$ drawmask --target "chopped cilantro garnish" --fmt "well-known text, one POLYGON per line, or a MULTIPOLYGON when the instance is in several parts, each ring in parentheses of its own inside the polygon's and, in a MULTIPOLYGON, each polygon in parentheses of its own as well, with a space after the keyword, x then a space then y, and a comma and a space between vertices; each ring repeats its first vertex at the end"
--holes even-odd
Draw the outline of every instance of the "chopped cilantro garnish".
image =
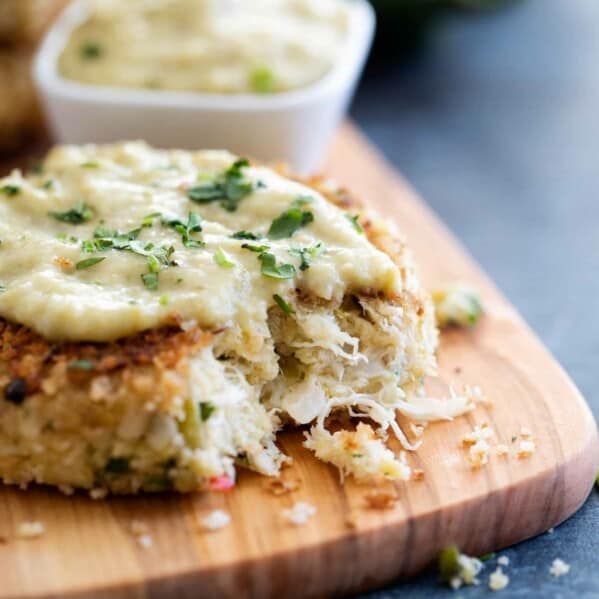
POLYGON ((88 162, 81 163, 80 166, 81 168, 92 169, 96 169, 100 167, 99 163, 95 161, 86 161, 88 162))
POLYGON ((0 192, 10 197, 17 195, 20 193, 21 189, 19 186, 11 184, 7 184, 1 187, 0 188, 0 192))
POLYGON ((42 188, 46 190, 49 190, 53 188, 54 183, 52 179, 48 179, 42 184, 42 188))
POLYGON ((155 213, 150 214, 143 218, 141 225, 142 228, 145 228, 152 227, 154 219, 159 218, 163 215, 159 212, 155 212, 155 213))
POLYGON ((76 263, 75 267, 77 270, 81 270, 86 269, 95 265, 105 260, 105 257, 94 257, 85 259, 76 263))
POLYGON ((90 371, 95 368, 95 362, 90 360, 81 359, 75 360, 70 362, 68 366, 69 369, 90 371))
POLYGON ((2 293, 6 291, 7 289, 4 285, 0 284, 0 293, 2 293))
POLYGON ((174 247, 156 246, 150 242, 145 242, 137 239, 142 228, 135 229, 124 233, 101 226, 94 229, 94 239, 82 241, 82 248, 85 253, 107 251, 111 249, 131 252, 146 257, 148 272, 141 275, 142 281, 147 289, 154 290, 158 288, 158 272, 166 267, 172 266, 171 257, 174 252, 174 247))
POLYGON ((276 240, 291 237, 297 230, 312 222, 315 219, 311 211, 303 211, 296 207, 292 207, 284 212, 272 222, 268 232, 268 238, 276 240))
POLYGON ((209 203, 218 201, 225 210, 232 212, 237 210, 240 201, 255 190, 255 185, 250 181, 243 180, 243 169, 249 166, 249 162, 245 159, 239 159, 232 164, 224 173, 211 180, 203 182, 198 185, 188 189, 187 194, 190 200, 200 203, 209 203))
POLYGON ((280 295, 274 293, 273 298, 279 307, 287 314, 292 314, 296 312, 294 308, 287 303, 280 295))
POLYGON ((450 545, 442 550, 439 556, 439 573, 442 580, 446 582, 450 581, 455 576, 459 573, 459 559, 460 553, 458 549, 455 545, 450 545))
POLYGON ((199 214, 192 212, 188 214, 187 224, 177 219, 162 218, 162 224, 175 230, 182 236, 182 243, 187 248, 201 248, 205 245, 203 241, 199 239, 193 239, 192 235, 202 231, 201 218, 199 214))
POLYGON ((150 273, 156 273, 160 272, 161 268, 161 264, 160 261, 156 255, 150 254, 151 255, 147 255, 147 261, 148 269, 150 273))
POLYGON ((486 554, 479 556, 478 559, 483 562, 488 561, 494 559, 496 555, 495 552, 491 552, 486 554))
POLYGON ((159 301, 160 305, 164 306, 168 305, 169 301, 169 299, 167 295, 162 295, 159 299, 159 301))
POLYGON ((241 230, 243 231, 238 231, 231 235, 232 238, 240 240, 257 240, 261 238, 253 233, 245 231, 241 230))
POLYGON ((64 212, 60 212, 52 211, 47 214, 60 221, 72 224, 81 224, 90 221, 95 215, 92 207, 82 202, 64 212))
POLYGON ((321 242, 317 242, 315 245, 309 248, 292 248, 288 250, 291 255, 299 256, 301 260, 300 266, 300 270, 304 271, 308 269, 311 263, 311 259, 321 254, 325 250, 324 246, 321 242))
POLYGON ((359 215, 355 215, 345 214, 346 217, 353 226, 355 230, 359 233, 363 233, 364 231, 359 221, 359 215))
POLYGON ((199 404, 200 412, 200 416, 202 421, 207 421, 215 410, 215 406, 209 402, 200 402, 199 404))
POLYGON ((222 268, 232 268, 236 265, 228 257, 222 249, 223 248, 218 248, 214 254, 214 259, 216 263, 222 268))
POLYGON ((117 458, 113 457, 108 460, 105 467, 105 471, 112 474, 122 474, 130 472, 130 460, 127 458, 117 458))
POLYGON ((272 69, 265 66, 260 66, 255 68, 254 68, 250 74, 250 84, 253 91, 265 94, 274 92, 276 87, 276 77, 272 69))
POLYGON ((80 54, 82 59, 88 60, 92 60, 100 58, 103 52, 102 46, 95 42, 85 42, 81 47, 80 54))
POLYGON ((296 272, 295 267, 291 264, 284 264, 276 265, 276 258, 273 254, 267 253, 261 253, 258 257, 261 263, 261 273, 268 278, 279 279, 290 279, 294 277, 296 272))
POLYGON ((94 240, 82 241, 83 250, 88 252, 101 251, 105 251, 109 249, 126 250, 130 249, 131 242, 137 239, 142 229, 138 228, 125 233, 121 233, 116 230, 109 229, 101 225, 94 230, 94 240))
POLYGON ((168 247, 164 246, 156 246, 150 242, 147 243, 140 240, 135 240, 130 243, 128 249, 134 253, 155 259, 161 266, 169 266, 171 256, 174 252, 174 248, 172 246, 168 247))
POLYGON ((260 253, 266 252, 266 251, 270 249, 268 245, 256 245, 245 243, 241 245, 242 249, 245 249, 253 252, 260 253))
POLYGON ((158 272, 150 272, 141 274, 141 278, 145 287, 150 291, 154 291, 158 289, 158 272))

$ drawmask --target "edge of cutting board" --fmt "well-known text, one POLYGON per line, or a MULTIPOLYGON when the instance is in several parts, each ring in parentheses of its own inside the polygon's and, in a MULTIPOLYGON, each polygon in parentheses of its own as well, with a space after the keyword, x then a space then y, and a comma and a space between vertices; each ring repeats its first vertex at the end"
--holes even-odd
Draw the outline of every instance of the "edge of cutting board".
POLYGON ((442 380, 480 384, 495 400, 493 407, 481 406, 474 412, 451 423, 435 424, 427 431, 423 448, 408 458, 413 466, 425 469, 425 480, 388 486, 398 492, 399 502, 393 510, 366 510, 364 496, 370 490, 351 481, 342 487, 334 470, 315 461, 301 445, 301 432, 282 434, 281 444, 296 460, 289 472, 303 483, 298 492, 277 498, 265 492, 263 478, 243 471, 238 488, 231 494, 120 498, 96 503, 81 495, 66 498, 51 489, 37 488, 24 493, 10 488, 0 488, 0 537, 8 537, 8 543, 0 545, 0 599, 168 598, 223 597, 313 597, 364 591, 413 574, 430 564, 441 548, 453 541, 470 554, 479 555, 537 535, 572 515, 583 503, 593 485, 599 459, 597 429, 589 409, 572 382, 513 309, 439 221, 353 127, 347 124, 338 135, 327 170, 379 211, 398 221, 414 250, 425 285, 464 279, 482 289, 488 313, 476 330, 443 333, 439 358, 442 380), (537 452, 530 459, 492 457, 488 466, 473 473, 457 443, 461 435, 485 420, 505 443, 526 424, 540 441, 537 452), (305 527, 286 526, 279 515, 282 508, 302 500, 318 505, 318 513, 305 527), (232 513, 232 525, 215 534, 200 531, 200 516, 217 507, 232 513), (21 521, 42 519, 48 532, 38 540, 16 540, 12 532, 21 521), (132 519, 146 521, 155 545, 144 551, 129 532, 132 519))

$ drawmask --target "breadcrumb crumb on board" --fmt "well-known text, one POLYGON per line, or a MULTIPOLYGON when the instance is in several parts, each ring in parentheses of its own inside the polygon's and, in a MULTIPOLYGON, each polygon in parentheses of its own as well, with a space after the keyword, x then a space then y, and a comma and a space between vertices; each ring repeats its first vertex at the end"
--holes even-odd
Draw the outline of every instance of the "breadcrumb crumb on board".
POLYGON ((495 591, 499 591, 504 589, 508 586, 509 582, 509 577, 505 574, 500 566, 498 566, 495 571, 490 574, 489 581, 488 585, 490 590, 495 591))
POLYGON ((567 574, 570 570, 570 565, 565 562, 559 558, 555 558, 552 563, 549 570, 550 574, 554 577, 559 577, 567 574))
POLYGON ((153 539, 151 535, 147 534, 144 534, 137 537, 137 541, 139 546, 145 549, 152 547, 153 543, 153 539))
POLYGON ((231 519, 228 513, 227 513, 222 510, 218 509, 211 512, 201 520, 202 527, 206 530, 211 531, 216 531, 221 529, 225 527, 230 523, 231 519))
POLYGON ((297 502, 290 508, 284 509, 282 512, 283 517, 289 522, 294 525, 299 526, 305 525, 317 512, 317 508, 311 504, 303 502, 297 502))
POLYGON ((389 510, 395 507, 399 498, 395 492, 384 490, 374 490, 364 496, 368 508, 378 510, 389 510))
POLYGON ((298 490, 301 485, 300 481, 297 479, 283 479, 282 477, 268 480, 264 483, 264 489, 275 496, 279 496, 291 493, 298 490))
POLYGON ((45 528, 42 522, 38 521, 26 521, 21 523, 18 527, 17 532, 17 537, 23 539, 35 539, 41 537, 45 532, 45 528))

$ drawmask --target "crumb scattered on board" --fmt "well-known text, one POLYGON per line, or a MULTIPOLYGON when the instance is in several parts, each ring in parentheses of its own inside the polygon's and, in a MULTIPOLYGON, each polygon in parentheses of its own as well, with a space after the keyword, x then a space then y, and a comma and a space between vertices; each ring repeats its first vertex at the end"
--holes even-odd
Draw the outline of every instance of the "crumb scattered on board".
POLYGON ((227 513, 220 509, 216 509, 203 518, 201 520, 202 527, 207 530, 214 531, 221 529, 225 527, 230 523, 231 519, 227 513))
POLYGON ((295 491, 300 488, 300 481, 297 479, 291 479, 276 478, 265 481, 264 485, 265 489, 274 495, 279 496, 287 494, 295 491))
POLYGON ((316 514, 317 510, 315 506, 311 504, 303 502, 296 502, 291 508, 287 508, 283 510, 282 514, 284 518, 294 525, 299 526, 306 524, 310 518, 316 514))
POLYGON ((364 496, 367 505, 369 509, 384 510, 393 509, 395 506, 398 500, 397 494, 395 492, 386 490, 375 490, 368 493, 364 496))
POLYGON ((103 488, 95 488, 90 490, 89 494, 91 498, 95 500, 99 500, 103 499, 107 496, 108 492, 107 489, 103 488))
POLYGON ((500 566, 498 566, 495 571, 490 574, 489 581, 488 585, 490 590, 497 591, 504 589, 508 586, 509 582, 509 577, 505 574, 500 566))
POLYGON ((145 549, 149 548, 153 545, 153 541, 152 537, 149 533, 149 529, 145 522, 138 520, 132 520, 130 524, 130 529, 137 542, 140 547, 145 549))
POLYGON ((143 549, 150 548, 153 544, 153 540, 152 536, 148 534, 144 534, 137 537, 137 541, 140 546, 140 547, 145 548, 143 549))
POLYGON ((38 521, 26 521, 21 523, 18 527, 17 532, 17 537, 24 539, 33 539, 41 537, 45 532, 45 528, 42 522, 38 521))
POLYGON ((460 588, 464 585, 478 585, 480 582, 477 577, 483 567, 482 561, 475 557, 471 557, 461 553, 455 545, 451 545, 442 550, 439 556, 439 569, 441 577, 452 589, 456 590, 460 588))
POLYGON ((537 443, 533 436, 531 431, 526 427, 521 428, 519 435, 514 435, 511 439, 512 443, 519 442, 513 452, 508 445, 504 443, 498 443, 493 446, 490 441, 495 435, 494 431, 484 421, 481 425, 476 425, 472 431, 464 435, 461 439, 461 445, 468 450, 468 459, 472 467, 476 469, 486 465, 493 449, 497 456, 508 456, 514 454, 520 459, 528 458, 536 451, 537 443))
POLYGON ((415 481, 420 481, 424 479, 425 474, 424 470, 420 469, 414 469, 412 472, 412 479, 415 481))
POLYGON ((570 565, 565 562, 559 558, 555 558, 552 563, 549 570, 550 574, 555 577, 559 577, 567 574, 570 570, 570 565))

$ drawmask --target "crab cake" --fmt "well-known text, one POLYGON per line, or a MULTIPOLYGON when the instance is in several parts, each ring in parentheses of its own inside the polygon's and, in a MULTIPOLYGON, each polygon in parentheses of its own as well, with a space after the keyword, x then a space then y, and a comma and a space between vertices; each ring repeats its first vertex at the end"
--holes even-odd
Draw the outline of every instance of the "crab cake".
POLYGON ((382 441, 390 430, 406 447, 410 447, 395 419, 397 410, 419 421, 452 416, 469 409, 465 398, 437 401, 421 397, 422 377, 434 373, 437 336, 431 302, 415 276, 411 256, 398 234, 365 212, 344 192, 318 179, 303 183, 221 151, 163 151, 139 142, 102 146, 57 146, 47 157, 40 172, 24 177, 18 170, 0 181, 0 475, 8 483, 41 483, 119 493, 173 489, 180 491, 233 486, 236 464, 275 476, 286 458, 276 445, 276 434, 282 427, 305 426, 307 446, 318 456, 359 479, 408 478, 410 470, 382 441), (349 417, 346 430, 329 430, 330 415, 349 417), (366 420, 356 427, 351 422, 356 416, 366 420))

